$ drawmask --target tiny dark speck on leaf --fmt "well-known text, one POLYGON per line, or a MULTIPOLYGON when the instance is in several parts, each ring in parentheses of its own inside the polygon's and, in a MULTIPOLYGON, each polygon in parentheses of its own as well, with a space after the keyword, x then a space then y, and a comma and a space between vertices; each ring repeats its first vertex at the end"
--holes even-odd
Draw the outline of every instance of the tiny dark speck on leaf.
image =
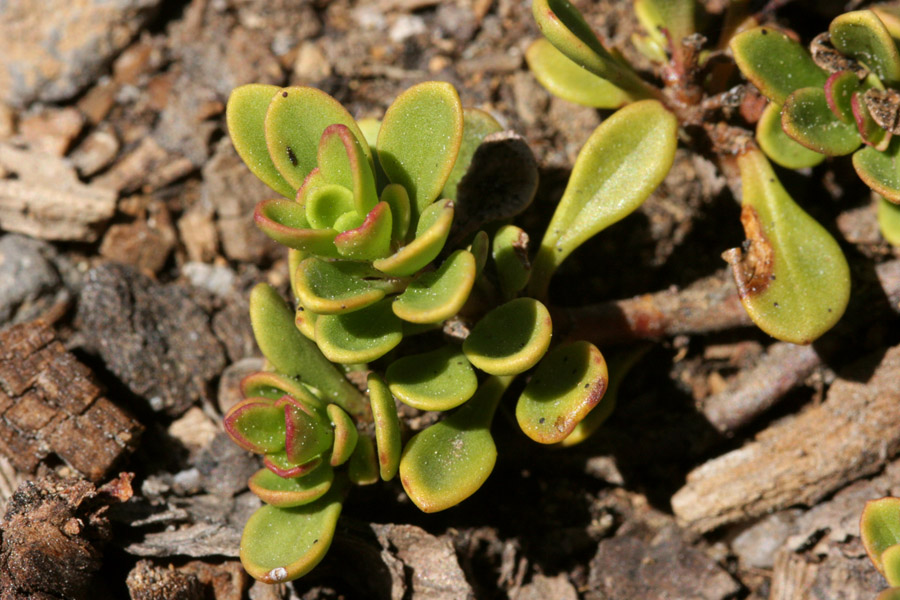
POLYGON ((346 305, 345 304, 341 304, 341 309, 346 309, 346 305))
POLYGON ((286 147, 288 158, 291 163, 294 167, 298 165, 298 161, 296 156, 294 152, 290 146, 289 146, 287 147, 286 147))
POLYGON ((316 539, 311 543, 315 544, 319 542, 318 541, 320 540, 316 539))
POLYGON ((761 33, 763 34, 761 35, 767 35, 768 31, 766 29, 762 29, 761 33))
POLYGON ((589 382, 584 384, 584 389, 588 389, 590 386, 589 382))
POLYGON ((778 307, 779 306, 778 302, 775 302, 773 303, 774 307, 778 307))
POLYGON ((833 309, 829 308, 827 309, 829 313, 833 311, 831 310, 833 309))
POLYGON ((298 310, 302 312, 303 311, 305 310, 304 307, 300 306, 299 308, 298 306, 298 310))
POLYGON ((576 369, 573 369, 571 372, 572 375, 575 375, 577 371, 576 369))
POLYGON ((539 419, 539 423, 542 424, 545 422, 545 418, 543 417, 542 417, 539 419))
POLYGON ((775 179, 774 178, 770 178, 770 183, 775 183, 775 179))
POLYGON ((770 278, 772 281, 776 280, 776 275, 772 274, 770 277, 770 278))
POLYGON ((286 98, 287 96, 288 98, 288 92, 286 91, 285 90, 282 94, 282 96, 286 98))

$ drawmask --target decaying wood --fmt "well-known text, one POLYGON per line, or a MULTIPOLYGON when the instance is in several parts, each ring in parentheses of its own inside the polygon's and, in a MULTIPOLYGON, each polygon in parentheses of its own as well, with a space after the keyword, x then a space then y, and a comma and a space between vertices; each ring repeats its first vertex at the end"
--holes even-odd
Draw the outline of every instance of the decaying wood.
POLYGON ((681 334, 697 334, 737 327, 753 325, 740 302, 732 277, 728 271, 723 270, 715 275, 701 279, 682 290, 670 289, 650 294, 571 309, 559 309, 558 313, 554 313, 554 325, 558 323, 565 328, 577 323, 577 329, 573 334, 601 345, 659 338, 681 334))
POLYGON ((98 229, 111 218, 115 210, 116 194, 112 191, 80 183, 73 167, 64 160, 47 153, 19 149, 7 144, 0 144, 0 172, 15 173, 16 179, 0 179, 0 228, 44 239, 76 241, 94 241, 98 236, 98 229))
POLYGON ((18 469, 32 474, 42 459, 53 453, 94 482, 106 476, 119 460, 135 448, 142 426, 102 395, 102 391, 94 382, 90 370, 63 348, 52 328, 40 321, 17 325, 0 332, 0 452, 18 469))
POLYGON ((832 600, 838 598, 845 600, 871 600, 886 586, 882 577, 874 568, 866 555, 858 538, 846 543, 830 540, 818 545, 815 552, 795 553, 785 548, 777 553, 772 578, 769 600, 832 600))
POLYGON ((785 342, 777 342, 769 347, 760 362, 751 369, 742 371, 728 389, 707 398, 703 404, 702 411, 711 424, 723 432, 732 431, 747 423, 773 405, 789 391, 804 381, 821 363, 821 359, 813 346, 799 346, 785 342))
POLYGON ((759 516, 770 511, 798 504, 812 504, 849 482, 877 471, 900 450, 900 349, 898 345, 887 352, 870 378, 863 369, 856 373, 857 380, 841 378, 831 386, 825 401, 792 419, 769 428, 744 447, 711 460, 688 474, 687 483, 672 497, 672 507, 680 522, 701 531, 709 531, 721 525, 759 516))

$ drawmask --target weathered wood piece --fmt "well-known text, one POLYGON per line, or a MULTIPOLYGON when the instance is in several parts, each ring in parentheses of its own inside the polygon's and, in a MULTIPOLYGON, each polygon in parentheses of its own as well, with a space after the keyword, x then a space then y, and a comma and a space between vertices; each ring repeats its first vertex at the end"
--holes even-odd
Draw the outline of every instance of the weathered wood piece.
POLYGON ((871 367, 871 360, 861 363, 832 385, 824 402, 809 409, 792 419, 775 425, 764 431, 744 447, 711 460, 688 474, 686 485, 672 497, 672 507, 680 522, 701 531, 709 531, 721 525, 760 516, 770 511, 798 504, 812 504, 849 482, 877 471, 900 449, 900 346, 889 349, 870 377, 866 367, 871 367))
POLYGON ((53 453, 94 482, 106 477, 118 461, 134 449, 143 426, 105 397, 93 379, 91 371, 63 347, 52 328, 39 320, 14 326, 0 332, 0 450, 18 470, 34 473, 40 461, 53 453))
POLYGON ((116 203, 116 193, 110 190, 82 184, 78 179, 74 168, 63 159, 44 152, 22 150, 7 144, 0 144, 0 174, 7 172, 15 174, 17 179, 5 179, 0 176, 0 228, 44 239, 74 241, 93 241, 97 239, 100 229, 114 214, 116 203))

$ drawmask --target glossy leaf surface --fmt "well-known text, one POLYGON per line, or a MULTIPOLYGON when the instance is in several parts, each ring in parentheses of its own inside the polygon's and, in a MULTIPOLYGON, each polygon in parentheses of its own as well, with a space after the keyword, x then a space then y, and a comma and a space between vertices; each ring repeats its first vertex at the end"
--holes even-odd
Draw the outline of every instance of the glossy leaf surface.
POLYGON ((895 246, 900 246, 900 205, 891 202, 880 196, 877 201, 878 205, 877 212, 877 216, 880 232, 886 241, 895 246))
POLYGON ((603 356, 596 347, 584 340, 555 348, 543 359, 519 398, 516 407, 516 417, 522 431, 534 441, 545 444, 557 443, 569 436, 575 427, 598 403, 607 389, 608 379, 607 367, 603 356))
POLYGON ((838 245, 828 232, 797 205, 782 187, 764 156, 759 151, 751 150, 739 156, 738 163, 741 173, 743 194, 741 219, 749 245, 746 255, 736 248, 723 255, 732 267, 742 303, 749 316, 762 330, 778 339, 798 344, 809 344, 834 325, 844 312, 849 298, 850 281, 848 265, 838 245))
POLYGON ((282 478, 265 468, 261 469, 249 479, 248 484, 251 491, 267 504, 278 507, 286 508, 299 506, 313 502, 327 493, 331 486, 334 478, 334 472, 332 466, 326 463, 322 463, 306 476, 295 478, 282 478))
POLYGON ((251 576, 266 583, 278 583, 293 580, 307 573, 321 561, 331 544, 342 504, 340 494, 334 488, 311 504, 292 508, 280 508, 268 505, 261 507, 248 520, 241 539, 240 556, 243 566, 251 576))
POLYGON ((900 139, 895 135, 884 152, 871 147, 864 147, 853 155, 853 165, 858 175, 869 187, 889 200, 900 203, 900 162, 898 158, 900 154, 900 139))
POLYGON ((339 123, 347 126, 360 142, 366 155, 370 156, 371 152, 353 118, 342 105, 329 95, 317 89, 308 87, 288 87, 280 90, 273 98, 268 108, 265 119, 265 134, 267 146, 271 159, 278 171, 294 189, 299 189, 307 176, 317 165, 318 146, 323 133, 327 127, 339 123))
POLYGON ((246 450, 261 454, 269 452, 276 452, 284 448, 285 438, 285 422, 283 410, 275 405, 272 401, 266 398, 249 398, 238 403, 229 410, 224 419, 224 428, 233 441, 246 450))
POLYGON ((846 12, 833 20, 829 27, 830 41, 838 51, 863 63, 871 70, 888 86, 894 86, 900 83, 900 53, 886 28, 876 14, 868 10, 846 12))
POLYGON ((392 255, 386 258, 374 261, 373 266, 381 272, 394 276, 407 276, 415 273, 427 265, 438 256, 445 243, 453 221, 454 209, 452 201, 448 200, 442 200, 427 207, 422 213, 417 223, 415 239, 392 255))
POLYGON ((430 352, 403 357, 392 363, 386 371, 386 380, 393 395, 405 404, 421 410, 445 411, 460 405, 473 396, 477 388, 477 379, 474 371, 463 353, 451 346, 446 346, 430 352))
POLYGON ((880 573, 884 574, 884 567, 881 557, 883 552, 888 548, 900 543, 900 498, 886 497, 867 502, 863 510, 860 521, 860 533, 863 545, 869 557, 880 573))
POLYGON ((251 292, 249 299, 251 323, 255 338, 262 353, 281 373, 297 377, 322 392, 329 401, 338 403, 349 412, 356 413, 363 402, 361 395, 335 368, 322 354, 314 343, 301 334, 294 325, 294 314, 274 289, 266 284, 258 284, 251 292))
POLYGON ((490 432, 490 425, 497 406, 505 390, 512 378, 491 377, 484 382, 470 401, 446 419, 428 427, 411 438, 404 449, 400 464, 400 475, 402 484, 408 495, 421 510, 427 513, 440 511, 460 503, 478 490, 490 474, 496 461, 496 447, 490 432))
POLYGON ((331 466, 335 467, 345 463, 350 458, 354 451, 358 440, 358 431, 355 424, 352 419, 345 411, 335 404, 329 404, 327 407, 327 414, 331 421, 334 432, 334 444, 330 461, 331 466))
POLYGON ((782 126, 787 134, 796 141, 810 149, 829 156, 839 156, 849 154, 859 147, 861 140, 855 124, 842 123, 830 110, 823 88, 806 87, 798 90, 789 96, 782 110, 782 126))
POLYGON ((552 94, 573 103, 597 108, 614 109, 641 98, 622 89, 579 66, 543 37, 530 44, 525 55, 529 68, 539 83, 552 94))
POLYGON ((339 218, 347 212, 355 212, 353 194, 348 188, 335 184, 324 184, 316 187, 309 192, 305 199, 304 209, 306 218, 311 227, 318 229, 334 229, 339 218))
POLYGON ((772 101, 765 109, 757 124, 756 135, 757 142, 768 157, 781 166, 792 169, 815 166, 824 160, 825 155, 814 151, 795 141, 785 133, 781 125, 781 106, 772 101))
POLYGON ((301 262, 297 269, 296 282, 296 291, 302 305, 312 310, 321 316, 359 310, 375 303, 384 297, 386 291, 350 271, 352 265, 325 261, 314 258, 308 258, 301 262))
POLYGON ((452 85, 442 82, 426 82, 410 88, 397 97, 387 110, 380 129, 377 146, 380 163, 391 182, 401 184, 409 194, 414 217, 421 213, 426 207, 437 199, 449 176, 459 151, 463 136, 463 112, 459 97, 452 85))
POLYGON ((552 334, 552 324, 549 312, 543 304, 531 298, 519 298, 510 301, 490 311, 477 323, 463 344, 463 351, 469 360, 476 368, 494 375, 514 375, 528 370, 540 361, 549 347, 552 334))
POLYGON ((437 323, 457 314, 468 298, 474 284, 476 271, 475 257, 469 252, 464 250, 458 250, 447 258, 441 266, 435 271, 424 273, 410 283, 406 290, 394 300, 392 307, 394 314, 405 321, 416 323, 437 323))
POLYGON ((226 109, 226 119, 228 130, 236 151, 254 175, 278 193, 288 198, 293 198, 297 187, 290 185, 279 172, 269 154, 265 133, 265 118, 269 104, 280 88, 274 85, 248 84, 234 89, 229 98, 226 109))
POLYGON ((566 189, 543 238, 536 260, 530 288, 534 295, 541 297, 545 294, 550 277, 560 263, 582 243, 600 231, 625 217, 638 207, 663 180, 673 163, 677 139, 677 120, 658 101, 648 100, 628 105, 604 121, 593 133, 579 154, 566 189))
POLYGON ((627 90, 637 97, 646 98, 654 96, 654 92, 635 72, 615 59, 602 44, 578 10, 567 0, 533 0, 532 5, 532 13, 541 32, 553 45, 579 66, 623 89, 627 90))
POLYGON ((796 90, 807 87, 823 87, 828 75, 814 63, 808 51, 802 45, 779 30, 769 27, 758 27, 737 35, 729 42, 736 62, 743 75, 748 79, 769 99, 783 105, 788 96, 796 90))
POLYGON ((368 375, 367 381, 375 431, 377 456, 381 480, 388 481, 396 476, 399 466, 401 451, 401 436, 400 423, 394 399, 387 385, 381 377, 373 372, 368 375))
POLYGON ((381 357, 398 345, 402 339, 402 324, 392 311, 391 301, 387 298, 355 312, 318 316, 316 323, 316 342, 323 354, 333 362, 348 364, 369 362, 381 357))

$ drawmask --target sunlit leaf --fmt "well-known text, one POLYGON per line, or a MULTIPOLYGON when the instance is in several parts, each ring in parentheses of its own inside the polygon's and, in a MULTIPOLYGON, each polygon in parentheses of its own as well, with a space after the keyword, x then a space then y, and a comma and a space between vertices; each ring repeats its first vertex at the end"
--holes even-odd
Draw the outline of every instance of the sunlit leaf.
POLYGON ((831 75, 826 82, 824 89, 827 103, 833 114, 842 121, 849 124, 854 122, 854 116, 851 102, 853 96, 860 88, 859 78, 850 70, 837 72, 831 75))
POLYGON ((242 534, 240 550, 241 562, 249 574, 260 581, 273 584, 293 580, 307 573, 322 560, 330 547, 342 505, 340 492, 333 488, 313 503, 293 508, 282 508, 266 505, 257 510, 249 519, 242 534))
POLYGON ((867 502, 863 510, 860 521, 860 534, 863 545, 869 557, 880 573, 885 574, 884 567, 881 557, 884 551, 889 547, 900 544, 900 498, 886 497, 867 502))
POLYGON ((261 454, 271 452, 276 452, 284 448, 285 440, 285 421, 283 409, 277 407, 273 401, 267 398, 257 397, 246 399, 236 404, 229 410, 224 419, 225 430, 234 442, 246 450, 261 454))
POLYGON ((437 199, 449 176, 459 151, 463 136, 463 112, 458 94, 453 86, 444 82, 426 82, 410 88, 397 97, 388 109, 382 122, 377 143, 379 161, 391 182, 401 184, 408 192, 413 215, 413 222, 426 207, 437 199))
POLYGON ((348 463, 348 476, 351 482, 357 485, 368 485, 376 483, 379 479, 379 467, 376 456, 375 444, 371 437, 367 435, 359 435, 357 444, 351 457, 348 463))
POLYGON ((447 258, 437 270, 424 273, 410 283, 406 290, 394 300, 392 307, 395 314, 405 321, 416 323, 433 323, 442 321, 457 314, 468 298, 475 280, 476 264, 474 256, 465 250, 458 250, 447 258))
POLYGON ((677 119, 657 101, 647 100, 628 105, 609 117, 596 129, 580 152, 563 196, 545 233, 536 259, 530 287, 533 296, 544 297, 551 276, 560 263, 584 241, 633 212, 661 182, 673 164, 677 140, 677 119))
POLYGON ((382 378, 374 372, 368 375, 368 387, 375 432, 378 464, 381 480, 388 481, 393 479, 399 467, 401 451, 401 438, 400 423, 395 402, 390 390, 382 378))
POLYGON ((392 219, 392 230, 391 239, 395 242, 402 243, 405 239, 409 230, 411 215, 411 208, 408 194, 401 184, 389 184, 382 190, 381 201, 387 203, 390 208, 392 219))
POLYGON ((552 334, 552 324, 549 312, 545 306, 532 298, 517 298, 491 310, 477 323, 463 344, 463 351, 468 359, 476 368, 494 375, 513 375, 526 371, 539 362, 549 347, 552 334))
POLYGON ((463 110, 464 118, 463 137, 457 158, 441 193, 440 197, 455 200, 457 196, 457 185, 466 173, 478 147, 487 135, 501 131, 502 127, 491 115, 484 111, 472 108, 467 108, 463 110))
POLYGON ((900 162, 897 157, 900 153, 900 140, 897 136, 893 136, 886 150, 880 151, 872 147, 865 147, 853 154, 853 165, 858 175, 869 187, 889 200, 900 203, 900 162))
POLYGON ((335 467, 340 465, 349 460, 355 449, 358 439, 358 431, 355 424, 352 419, 345 411, 335 404, 329 404, 327 407, 327 413, 334 429, 334 444, 330 464, 335 467))
POLYGON ((362 309, 376 302, 385 296, 385 290, 372 282, 357 276, 347 270, 353 267, 344 263, 323 261, 316 258, 308 258, 301 262, 297 270, 296 290, 301 304, 320 315, 335 314, 362 309))
POLYGON ((286 508, 299 506, 313 502, 324 495, 330 488, 334 478, 334 472, 332 466, 326 463, 322 463, 315 469, 305 476, 296 478, 283 478, 276 475, 266 468, 261 469, 249 479, 248 484, 251 491, 267 504, 278 507, 286 508))
POLYGON ((677 61, 681 62, 683 51, 682 41, 695 32, 695 15, 696 5, 695 0, 635 0, 634 5, 635 14, 641 24, 650 36, 663 46, 672 46, 672 51, 677 61), (662 32, 668 32, 668 39, 662 32))
POLYGON ((334 435, 333 430, 319 410, 289 396, 286 396, 276 402, 276 406, 283 408, 285 419, 285 452, 288 461, 295 464, 307 464, 332 448, 334 435))
POLYGON ((261 397, 278 400, 285 395, 289 395, 311 406, 318 408, 324 408, 321 403, 303 383, 279 373, 269 372, 258 372, 245 376, 240 383, 241 392, 244 397, 261 397))
POLYGON ((477 388, 477 379, 474 371, 463 353, 453 346, 445 346, 433 351, 404 357, 394 362, 387 368, 386 377, 390 390, 396 398, 408 405, 421 410, 445 411, 460 405, 473 396, 477 388))
POLYGON ((849 267, 838 245, 828 232, 797 205, 782 187, 764 156, 758 150, 749 150, 738 157, 743 189, 741 221, 748 241, 744 245, 746 252, 736 248, 722 255, 732 267, 741 300, 749 316, 762 330, 778 339, 798 344, 811 343, 834 325, 842 315, 848 302, 850 286, 849 267))
POLYGON ((392 235, 392 215, 389 205, 385 202, 379 202, 370 211, 361 225, 352 229, 345 230, 334 239, 334 244, 338 251, 343 257, 354 260, 371 260, 383 258, 389 255, 392 235))
POLYGON ((814 63, 808 51, 798 42, 777 29, 770 27, 758 27, 738 34, 732 38, 730 45, 736 62, 743 75, 748 79, 769 99, 779 104, 784 104, 790 94, 801 88, 810 87, 823 88, 828 74, 814 63))
POLYGON ((375 268, 384 273, 394 276, 407 276, 415 273, 427 265, 438 256, 446 241, 453 220, 454 210, 452 200, 442 200, 427 207, 422 213, 417 225, 415 239, 392 255, 386 258, 376 260, 372 263, 375 268))
POLYGON ((600 401, 607 389, 608 375, 604 358, 597 348, 584 340, 555 348, 542 361, 518 400, 516 407, 516 417, 522 431, 534 441, 545 444, 561 442, 570 435, 576 426, 600 401))
POLYGON ((891 202, 880 196, 877 201, 878 203, 877 216, 880 232, 886 241, 895 246, 900 246, 900 205, 891 202))
POLYGON ((384 299, 358 311, 331 315, 321 315, 317 318, 315 332, 317 344, 324 355, 333 362, 348 364, 369 362, 380 358, 399 344, 402 339, 402 323, 393 313, 390 299, 384 299))
POLYGON ((469 402, 446 419, 428 427, 411 438, 404 449, 400 464, 400 475, 403 486, 412 501, 423 511, 428 513, 440 511, 460 503, 478 490, 490 474, 496 461, 496 448, 490 432, 490 425, 497 406, 505 390, 511 381, 512 377, 491 377, 482 384, 469 402))
POLYGON ((829 26, 830 42, 838 51, 863 63, 871 70, 888 86, 896 86, 900 81, 900 54, 890 34, 876 14, 868 10, 861 10, 844 13, 835 18, 829 26))
POLYGON ((284 478, 293 478, 306 476, 319 466, 323 462, 321 457, 317 457, 306 463, 298 464, 292 461, 288 458, 285 449, 281 451, 267 454, 263 460, 264 466, 278 476, 284 478))
POLYGON ((304 206, 305 216, 310 226, 316 229, 335 229, 335 225, 339 218, 346 213, 351 212, 355 213, 353 196, 351 191, 345 187, 334 184, 325 184, 314 188, 306 197, 304 206))
POLYGON ((796 169, 815 166, 824 160, 825 155, 811 150, 795 141, 785 133, 781 125, 781 106, 772 102, 766 108, 757 124, 756 135, 757 142, 768 157, 778 164, 787 168, 796 169))
POLYGON ((324 180, 329 183, 341 185, 351 191, 355 210, 360 214, 366 214, 373 208, 378 199, 374 174, 361 143, 347 126, 337 123, 326 128, 323 133, 317 151, 317 163, 324 180))
POLYGON ((316 229, 311 226, 306 216, 306 212, 303 206, 294 201, 278 199, 259 202, 254 212, 254 221, 258 228, 275 241, 292 249, 322 256, 337 256, 334 240, 338 232, 333 229, 325 228, 316 229))
POLYGON ((228 130, 236 151, 254 175, 278 193, 288 198, 293 198, 297 187, 290 185, 278 171, 269 154, 265 134, 265 117, 269 104, 280 88, 273 85, 249 84, 234 89, 229 98, 226 109, 226 119, 228 130))

